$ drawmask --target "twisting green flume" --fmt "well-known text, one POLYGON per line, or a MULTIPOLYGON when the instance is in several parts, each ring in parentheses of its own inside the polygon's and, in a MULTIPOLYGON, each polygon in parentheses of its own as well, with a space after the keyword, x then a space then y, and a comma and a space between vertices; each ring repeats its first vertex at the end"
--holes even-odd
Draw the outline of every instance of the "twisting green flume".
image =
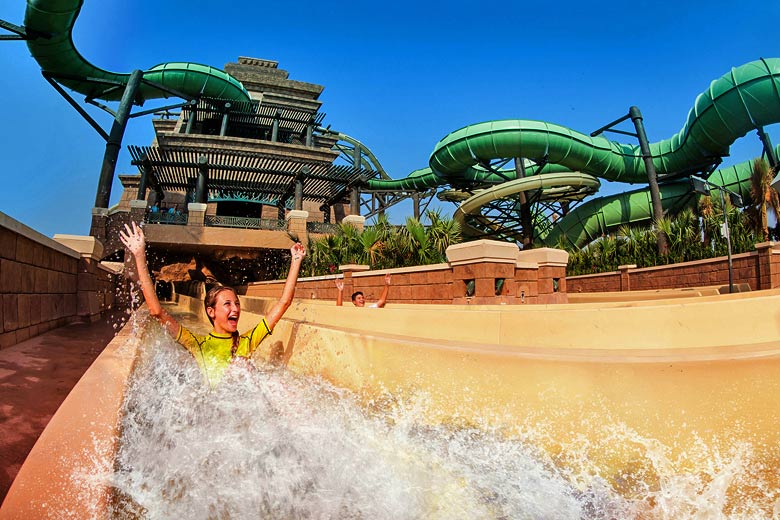
MULTIPOLYGON (((53 76, 59 83, 90 98, 112 101, 120 100, 130 75, 110 72, 94 66, 81 56, 72 42, 72 28, 83 4, 83 0, 27 0, 24 26, 29 38, 27 44, 32 56, 39 64, 44 72, 53 76), (86 77, 107 82, 87 81, 86 77), (111 83, 116 84, 115 88, 111 88, 111 83)), ((250 101, 249 94, 238 80, 221 70, 205 65, 193 63, 173 62, 157 65, 143 72, 144 79, 191 97, 204 96, 239 101, 250 101)), ((163 90, 148 83, 141 83, 135 99, 139 104, 148 99, 174 97, 170 91, 163 90)))
MULTIPOLYGON (((477 167, 497 159, 519 157, 556 164, 566 170, 584 173, 612 181, 632 183, 647 183, 647 176, 639 146, 611 141, 602 136, 592 137, 553 123, 525 120, 502 120, 480 123, 462 128, 447 135, 436 145, 430 159, 430 169, 414 171, 409 177, 395 181, 380 181, 383 189, 418 189, 444 185, 459 186, 496 183, 495 174, 477 167)), ((698 96, 682 129, 673 137, 649 145, 658 177, 705 171, 727 154, 732 143, 753 129, 780 122, 780 58, 766 58, 740 65, 713 82, 707 90, 698 96)), ((649 195, 643 189, 601 199, 599 204, 584 205, 557 223, 558 231, 553 230, 544 240, 549 244, 563 232, 574 244, 583 245, 606 229, 625 223, 650 219, 649 195)), ((679 181, 662 187, 662 197, 667 208, 690 196, 687 184, 679 181)), ((720 175, 731 175, 743 196, 750 174, 749 167, 720 170, 720 175)), ((510 170, 508 180, 515 180, 510 170)))

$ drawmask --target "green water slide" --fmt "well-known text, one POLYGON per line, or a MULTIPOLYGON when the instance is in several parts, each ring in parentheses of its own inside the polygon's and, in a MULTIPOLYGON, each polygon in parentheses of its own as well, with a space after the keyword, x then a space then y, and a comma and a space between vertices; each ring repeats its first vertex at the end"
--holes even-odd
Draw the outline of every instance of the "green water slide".
MULTIPOLYGON (((639 224, 651 221, 653 215, 649 187, 639 189, 613 195, 591 199, 576 208, 556 223, 549 233, 541 237, 542 242, 550 246, 556 246, 563 237, 574 246, 582 247, 616 227, 625 224, 639 224)), ((750 196, 750 178, 752 173, 753 161, 746 161, 736 165, 716 170, 709 177, 709 182, 739 194, 747 201, 750 196)), ((689 179, 683 178, 660 185, 662 204, 665 212, 675 212, 697 201, 697 196, 692 194, 689 179)), ((780 153, 780 146, 774 153, 780 153)))
MULTIPOLYGON (((458 188, 480 187, 488 189, 475 195, 484 203, 492 196, 506 196, 506 190, 494 185, 516 181, 517 176, 511 171, 498 180, 495 171, 484 167, 497 160, 520 157, 542 164, 553 164, 571 172, 579 185, 585 183, 588 176, 625 183, 647 183, 647 174, 639 145, 624 144, 599 136, 593 137, 553 123, 527 120, 498 120, 469 125, 445 136, 435 147, 430 159, 429 169, 418 170, 405 179, 369 182, 369 188, 381 182, 383 189, 406 187, 425 188, 447 185, 458 188)), ((682 129, 671 138, 650 144, 650 153, 660 181, 691 173, 708 172, 726 156, 732 143, 752 130, 780 122, 780 58, 767 58, 740 65, 710 84, 709 88, 698 96, 682 129)), ((564 233, 573 244, 582 245, 603 232, 620 224, 648 220, 651 214, 649 195, 643 189, 600 199, 598 203, 584 204, 556 223, 556 228, 545 237, 546 244, 554 242, 564 233)), ((686 182, 668 182, 662 185, 662 199, 667 210, 680 206, 689 195, 686 182)), ((721 176, 734 177, 728 182, 744 195, 751 167, 746 163, 735 168, 720 170, 711 180, 721 176)), ((476 215, 480 208, 478 201, 469 199, 462 204, 455 216, 476 215)), ((522 191, 523 180, 513 184, 512 194, 522 191)), ((529 174, 545 176, 543 171, 529 174)))
MULTIPOLYGON (((119 101, 131 75, 106 71, 91 64, 76 50, 72 40, 73 25, 82 7, 83 0, 28 0, 25 15, 24 28, 27 34, 27 44, 32 56, 39 64, 45 74, 70 89, 85 95, 89 99, 99 99, 109 101, 119 101)), ((143 78, 135 97, 135 103, 140 104, 149 99, 173 97, 193 98, 203 96, 239 101, 250 101, 249 94, 239 81, 223 71, 209 66, 192 63, 171 62, 157 65, 143 72, 143 78)))

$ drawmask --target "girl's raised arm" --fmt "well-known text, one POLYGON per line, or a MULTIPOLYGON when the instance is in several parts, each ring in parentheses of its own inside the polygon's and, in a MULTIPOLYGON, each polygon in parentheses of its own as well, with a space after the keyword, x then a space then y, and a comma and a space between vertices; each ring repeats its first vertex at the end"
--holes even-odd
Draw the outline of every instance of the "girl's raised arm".
POLYGON ((156 294, 155 288, 148 270, 145 253, 145 237, 141 228, 133 221, 131 226, 125 224, 125 231, 120 230, 119 236, 121 241, 134 258, 140 286, 149 310, 150 315, 159 321, 175 339, 179 333, 180 324, 169 314, 163 309, 156 294))

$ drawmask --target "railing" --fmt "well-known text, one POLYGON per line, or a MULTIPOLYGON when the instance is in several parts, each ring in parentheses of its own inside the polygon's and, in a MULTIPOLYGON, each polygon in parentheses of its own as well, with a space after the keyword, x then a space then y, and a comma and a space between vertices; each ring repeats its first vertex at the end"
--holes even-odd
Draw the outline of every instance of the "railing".
POLYGON ((159 212, 151 212, 146 214, 145 222, 152 224, 186 225, 188 222, 188 214, 177 212, 178 213, 159 212))
POLYGON ((287 229, 286 221, 277 219, 267 219, 244 217, 236 217, 213 215, 206 215, 204 221, 205 226, 220 227, 225 227, 249 229, 283 230, 287 229))
POLYGON ((338 228, 338 224, 319 222, 307 222, 307 231, 311 233, 334 234, 338 228))

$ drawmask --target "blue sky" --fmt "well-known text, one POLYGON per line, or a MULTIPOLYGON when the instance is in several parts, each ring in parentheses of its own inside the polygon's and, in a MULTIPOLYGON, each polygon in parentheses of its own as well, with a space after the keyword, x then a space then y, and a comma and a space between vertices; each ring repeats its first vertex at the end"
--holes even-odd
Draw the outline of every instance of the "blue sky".
MULTIPOLYGON (((732 67, 763 57, 780 57, 776 25, 780 15, 780 3, 775 0, 659 2, 524 2, 518 1, 446 2, 247 2, 120 0, 87 0, 75 25, 74 41, 81 54, 95 65, 116 72, 144 69, 166 61, 190 61, 221 67, 244 56, 276 60, 292 79, 325 85, 322 97, 325 123, 368 144, 392 177, 399 178, 425 165, 434 146, 446 134, 461 127, 486 120, 517 118, 549 121, 587 133, 625 114, 631 104, 641 107, 650 141, 664 140, 680 130, 696 96, 732 67)), ((43 79, 24 42, 0 42, 0 98, 3 102, 0 211, 45 234, 88 234, 104 146, 102 139, 43 79)), ((116 173, 135 173, 125 146, 149 144, 153 133, 149 116, 130 121, 116 173)), ((734 164, 761 154, 760 144, 753 133, 736 142, 724 164, 734 164)), ((25 7, 24 0, 6 0, 0 4, 0 18, 21 25, 25 7)), ((391 213, 391 219, 400 223, 410 210, 404 206, 391 213)), ((626 185, 604 185, 602 195, 632 188, 626 185)), ((98 110, 90 110, 106 129, 110 118, 98 110)), ((768 127, 774 144, 780 143, 780 127, 768 127)), ((118 200, 122 188, 117 179, 112 190, 112 204, 118 200)))

